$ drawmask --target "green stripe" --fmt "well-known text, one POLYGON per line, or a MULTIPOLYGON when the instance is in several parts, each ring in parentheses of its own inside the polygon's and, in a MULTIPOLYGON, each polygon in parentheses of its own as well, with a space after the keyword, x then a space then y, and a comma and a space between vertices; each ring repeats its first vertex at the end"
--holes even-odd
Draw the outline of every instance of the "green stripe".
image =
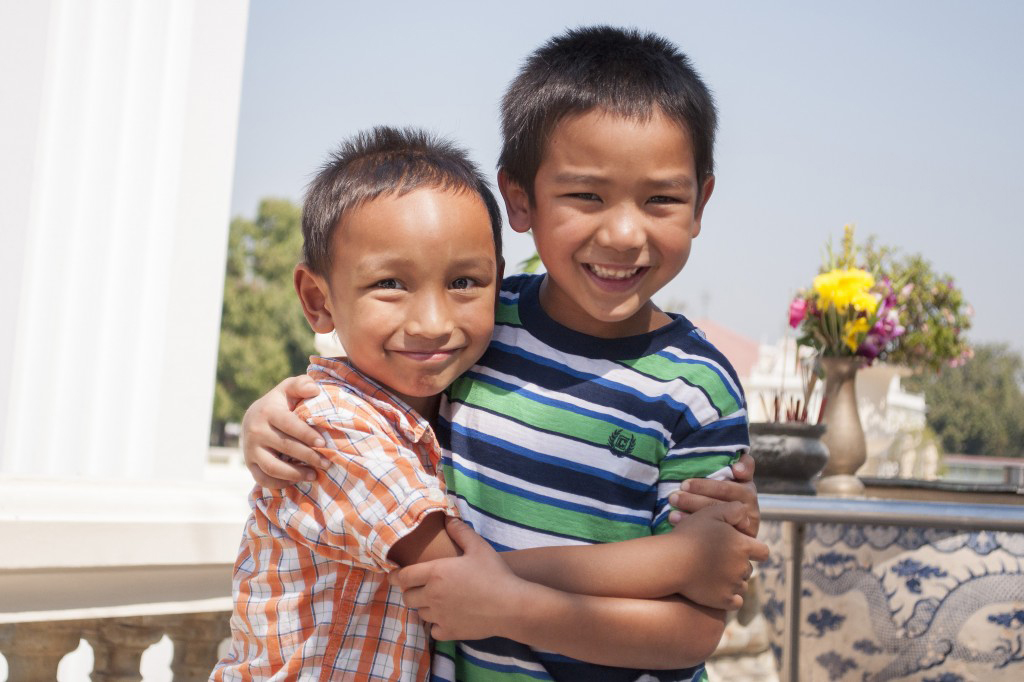
POLYGON ((514 519, 516 523, 544 532, 565 535, 591 542, 613 542, 649 535, 648 525, 615 520, 551 505, 500 490, 481 481, 467 476, 447 465, 444 471, 446 484, 450 490, 457 490, 460 497, 470 500, 485 513, 503 520, 514 519))
POLYGON ((729 466, 739 460, 740 454, 708 454, 706 455, 696 455, 663 461, 659 476, 660 480, 683 480, 693 478, 705 478, 712 473, 724 467, 729 466))
POLYGON ((730 392, 726 383, 717 371, 701 363, 695 362, 678 362, 661 355, 650 355, 638 359, 621 361, 622 363, 638 372, 659 380, 666 381, 681 379, 705 391, 720 414, 726 416, 739 410, 740 406, 730 392))
POLYGON ((456 649, 456 641, 435 641, 435 652, 445 655, 455 662, 455 680, 462 680, 472 679, 487 682, 501 682, 509 680, 517 680, 523 682, 537 682, 538 677, 517 673, 500 672, 480 666, 458 655, 456 649))
POLYGON ((510 304, 498 303, 496 310, 495 319, 497 324, 503 324, 515 326, 522 326, 519 315, 518 304, 510 304))
MULTIPOLYGON (((480 380, 465 379, 457 382, 451 389, 453 399, 477 408, 488 410, 521 421, 534 429, 550 432, 602 447, 609 447, 609 440, 616 431, 621 431, 603 419, 583 415, 561 408, 539 403, 520 393, 502 388, 480 380)), ((626 439, 632 436, 636 441, 628 455, 656 467, 667 451, 667 445, 660 439, 646 434, 626 433, 626 439)))
POLYGON ((548 676, 540 678, 534 675, 529 675, 524 673, 502 672, 480 666, 460 656, 456 661, 456 680, 468 680, 487 682, 501 682, 505 681, 526 682, 538 682, 538 679, 553 679, 548 676))

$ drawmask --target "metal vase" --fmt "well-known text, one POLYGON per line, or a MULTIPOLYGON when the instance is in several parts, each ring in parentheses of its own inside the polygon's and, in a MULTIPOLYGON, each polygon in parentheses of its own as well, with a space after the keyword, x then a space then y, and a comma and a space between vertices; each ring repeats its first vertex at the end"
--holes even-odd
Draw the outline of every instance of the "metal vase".
POLYGON ((858 411, 855 387, 857 370, 862 366, 862 359, 855 357, 821 357, 820 361, 825 372, 825 405, 823 419, 828 428, 822 439, 829 451, 829 458, 818 484, 818 493, 825 495, 854 496, 863 494, 864 486, 854 474, 866 462, 866 447, 865 438, 858 411))

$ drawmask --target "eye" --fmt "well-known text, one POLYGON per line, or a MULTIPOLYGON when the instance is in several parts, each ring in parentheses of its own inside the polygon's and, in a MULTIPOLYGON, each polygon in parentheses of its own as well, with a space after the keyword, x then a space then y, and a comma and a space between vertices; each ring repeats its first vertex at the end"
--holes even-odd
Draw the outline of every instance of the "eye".
POLYGON ((683 201, 677 197, 673 197, 662 195, 657 195, 652 197, 648 200, 650 203, 661 204, 676 204, 683 203, 683 201))
POLYGON ((571 193, 566 196, 584 201, 600 201, 601 199, 597 194, 589 192, 579 192, 577 193, 571 193))
POLYGON ((397 280, 393 278, 387 278, 379 281, 375 283, 374 287, 381 289, 389 289, 394 290, 401 289, 402 287, 401 283, 397 280))
POLYGON ((476 281, 468 277, 461 277, 453 280, 450 285, 452 289, 461 290, 469 289, 476 285, 476 281))

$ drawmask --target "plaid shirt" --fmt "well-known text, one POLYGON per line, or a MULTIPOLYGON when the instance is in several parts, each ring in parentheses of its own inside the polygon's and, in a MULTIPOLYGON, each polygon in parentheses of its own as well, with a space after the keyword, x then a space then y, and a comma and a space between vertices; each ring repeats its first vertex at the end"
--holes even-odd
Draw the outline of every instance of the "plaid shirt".
POLYGON ((328 471, 319 471, 316 479, 276 491, 257 486, 250 495, 252 513, 247 522, 233 576, 234 607, 230 650, 211 675, 213 680, 426 680, 430 673, 429 635, 416 613, 403 605, 400 592, 389 585, 385 573, 397 566, 386 557, 395 542, 409 533, 432 511, 454 514, 436 471, 441 451, 427 422, 343 362, 314 357, 308 372, 320 385, 320 394, 295 408, 296 413, 324 435, 327 447, 319 451, 333 462, 328 471))

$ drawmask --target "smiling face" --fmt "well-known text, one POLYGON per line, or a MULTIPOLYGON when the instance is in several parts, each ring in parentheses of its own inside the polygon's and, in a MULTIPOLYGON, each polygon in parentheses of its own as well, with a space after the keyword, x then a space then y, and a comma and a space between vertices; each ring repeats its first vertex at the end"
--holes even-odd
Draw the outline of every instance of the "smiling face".
POLYGON ((477 194, 426 188, 402 196, 386 195, 372 200, 346 213, 332 236, 332 260, 329 282, 302 265, 296 267, 295 282, 306 316, 314 330, 323 333, 336 330, 351 364, 429 418, 436 411, 437 395, 481 356, 490 341, 499 272, 489 213, 477 194))
POLYGON ((533 201, 506 177, 499 178, 513 228, 521 232, 532 229, 537 249, 548 273, 541 291, 541 305, 552 318, 571 329, 598 337, 613 338, 648 332, 670 321, 652 305, 650 298, 681 271, 688 258, 691 240, 699 234, 703 208, 714 186, 710 176, 699 193, 689 133, 658 110, 646 121, 632 120, 594 110, 562 120, 551 134, 535 178, 533 201))

